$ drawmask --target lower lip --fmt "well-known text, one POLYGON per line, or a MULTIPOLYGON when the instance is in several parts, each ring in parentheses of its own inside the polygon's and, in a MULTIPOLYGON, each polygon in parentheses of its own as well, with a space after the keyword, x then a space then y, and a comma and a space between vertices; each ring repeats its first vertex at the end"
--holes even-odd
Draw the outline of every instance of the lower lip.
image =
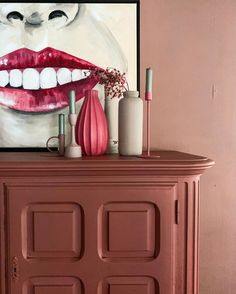
POLYGON ((29 90, 19 89, 0 87, 0 104, 11 109, 16 110, 21 112, 40 113, 44 113, 54 111, 68 106, 68 99, 70 90, 75 90, 76 94, 76 102, 84 96, 84 91, 93 89, 97 83, 97 79, 94 77, 88 77, 88 78, 75 82, 70 83, 53 88, 49 89, 35 90, 29 90))

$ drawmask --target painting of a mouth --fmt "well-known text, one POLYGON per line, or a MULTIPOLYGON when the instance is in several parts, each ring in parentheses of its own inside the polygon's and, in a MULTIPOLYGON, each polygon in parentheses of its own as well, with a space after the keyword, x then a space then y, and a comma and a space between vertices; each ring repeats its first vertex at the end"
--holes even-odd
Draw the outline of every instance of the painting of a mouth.
POLYGON ((97 79, 90 73, 99 68, 89 62, 58 50, 49 47, 37 52, 24 48, 15 51, 4 56, 0 57, 0 104, 6 107, 23 112, 48 112, 68 106, 68 95, 70 90, 74 89, 76 92, 76 99, 77 101, 84 96, 84 91, 91 89, 97 84, 97 79))

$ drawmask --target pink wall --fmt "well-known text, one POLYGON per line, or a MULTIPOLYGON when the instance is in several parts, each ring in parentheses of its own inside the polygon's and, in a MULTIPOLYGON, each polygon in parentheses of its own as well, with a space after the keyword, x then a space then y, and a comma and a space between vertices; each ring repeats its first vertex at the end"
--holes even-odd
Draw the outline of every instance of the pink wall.
POLYGON ((152 124, 152 147, 158 148, 171 149, 208 156, 216 161, 216 165, 202 177, 201 188, 201 236, 200 259, 200 294, 236 294, 236 193, 235 189, 236 175, 236 0, 141 0, 141 46, 142 94, 144 83, 144 69, 151 64, 155 74, 154 95, 152 106, 153 115, 152 124))

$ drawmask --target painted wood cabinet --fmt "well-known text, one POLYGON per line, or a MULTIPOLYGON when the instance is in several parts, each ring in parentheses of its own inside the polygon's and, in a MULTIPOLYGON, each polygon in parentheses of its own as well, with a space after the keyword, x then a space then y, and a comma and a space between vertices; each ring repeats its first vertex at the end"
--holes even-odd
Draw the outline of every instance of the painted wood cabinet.
POLYGON ((1 209, 1 237, 0 241, 1 259, 1 294, 152 294, 198 294, 198 247, 199 225, 199 177, 205 170, 213 165, 213 161, 206 158, 172 151, 159 151, 160 158, 146 159, 130 157, 106 156, 69 160, 46 153, 0 153, 1 209))

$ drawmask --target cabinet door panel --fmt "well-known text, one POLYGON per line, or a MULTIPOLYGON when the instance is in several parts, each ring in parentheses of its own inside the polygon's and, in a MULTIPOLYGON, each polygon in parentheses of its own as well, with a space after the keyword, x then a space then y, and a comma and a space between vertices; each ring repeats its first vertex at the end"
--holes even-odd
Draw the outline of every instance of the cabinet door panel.
POLYGON ((174 184, 169 183, 157 183, 151 187, 128 185, 106 185, 94 187, 87 187, 74 184, 36 185, 8 186, 6 192, 8 229, 8 242, 9 294, 52 294, 56 293, 65 294, 115 294, 119 293, 126 294, 136 293, 145 294, 173 294, 174 275, 175 209, 176 189, 174 184))

